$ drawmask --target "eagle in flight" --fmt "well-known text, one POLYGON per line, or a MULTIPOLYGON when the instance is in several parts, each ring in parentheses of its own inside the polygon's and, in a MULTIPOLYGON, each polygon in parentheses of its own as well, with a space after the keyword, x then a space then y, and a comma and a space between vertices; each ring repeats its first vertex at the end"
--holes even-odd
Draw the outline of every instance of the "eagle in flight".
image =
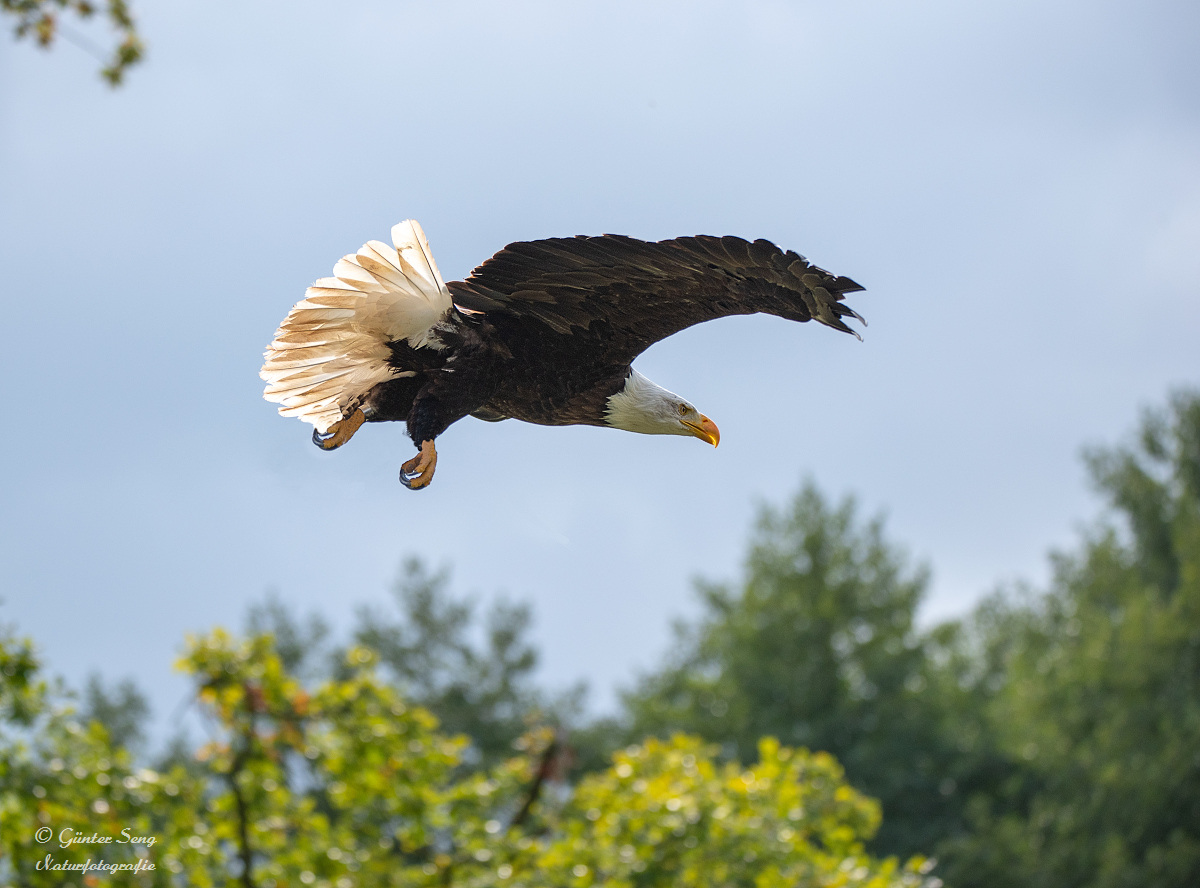
POLYGON ((261 376, 267 383, 264 398, 280 404, 279 413, 312 423, 314 444, 328 451, 345 444, 365 422, 403 421, 419 453, 401 466, 400 481, 412 490, 429 486, 437 463, 435 439, 455 422, 469 415, 491 422, 512 418, 543 425, 587 424, 643 433, 692 436, 717 446, 719 428, 687 400, 659 386, 631 368, 634 359, 654 343, 697 323, 731 315, 765 313, 800 322, 812 320, 856 336, 842 318, 864 319, 841 302, 845 294, 864 289, 849 278, 834 275, 765 240, 704 236, 649 242, 612 234, 511 243, 459 282, 444 283, 420 224, 410 219, 392 228, 393 247, 375 240, 336 263, 332 277, 318 279, 290 311, 266 351, 261 376))

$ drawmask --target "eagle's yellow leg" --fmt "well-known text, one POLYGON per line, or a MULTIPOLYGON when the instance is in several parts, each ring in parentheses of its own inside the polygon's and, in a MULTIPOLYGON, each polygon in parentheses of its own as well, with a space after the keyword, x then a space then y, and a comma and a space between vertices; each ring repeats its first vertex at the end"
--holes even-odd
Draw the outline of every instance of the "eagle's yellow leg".
POLYGON ((433 439, 422 442, 420 454, 402 465, 399 478, 402 484, 413 490, 425 488, 431 483, 437 463, 437 455, 433 439))
POLYGON ((356 432, 366 420, 366 416, 361 408, 357 408, 350 416, 334 424, 323 434, 313 430, 313 443, 325 450, 334 450, 346 443, 356 432))

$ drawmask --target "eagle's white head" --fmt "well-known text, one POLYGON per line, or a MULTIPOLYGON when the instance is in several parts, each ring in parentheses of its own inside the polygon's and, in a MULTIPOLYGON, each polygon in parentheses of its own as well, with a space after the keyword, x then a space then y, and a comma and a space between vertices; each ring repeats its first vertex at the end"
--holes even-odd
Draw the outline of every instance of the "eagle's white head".
POLYGON ((685 399, 659 386, 635 370, 631 370, 623 388, 609 398, 605 419, 608 425, 619 429, 646 434, 662 434, 694 436, 715 446, 719 444, 720 434, 716 424, 685 399))

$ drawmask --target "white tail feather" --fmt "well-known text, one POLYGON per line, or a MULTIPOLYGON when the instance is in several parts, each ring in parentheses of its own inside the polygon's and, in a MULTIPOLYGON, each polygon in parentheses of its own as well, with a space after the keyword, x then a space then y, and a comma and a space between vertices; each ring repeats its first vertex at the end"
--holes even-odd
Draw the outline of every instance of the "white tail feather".
POLYGON ((263 397, 280 405, 279 414, 298 417, 324 432, 343 417, 345 407, 380 382, 402 375, 388 366, 389 342, 405 339, 413 347, 429 346, 431 329, 452 307, 452 299, 438 270, 422 228, 414 219, 392 227, 394 248, 378 241, 370 241, 355 254, 343 257, 334 267, 334 277, 318 279, 288 314, 265 353, 260 377, 268 383, 263 397))

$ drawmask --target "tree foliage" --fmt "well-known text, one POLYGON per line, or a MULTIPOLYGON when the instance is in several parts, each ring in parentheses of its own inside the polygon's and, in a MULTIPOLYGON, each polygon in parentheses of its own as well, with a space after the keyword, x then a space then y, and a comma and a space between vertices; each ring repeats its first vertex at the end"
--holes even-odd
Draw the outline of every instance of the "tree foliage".
POLYGON ((132 679, 126 679, 109 688, 99 674, 94 673, 88 677, 84 692, 83 721, 98 722, 104 729, 113 744, 136 752, 140 750, 145 740, 144 726, 149 716, 149 702, 132 679))
POLYGON ((13 31, 18 39, 29 38, 42 48, 50 48, 59 37, 64 35, 87 51, 96 53, 105 61, 100 75, 114 88, 122 83, 127 69, 139 63, 144 55, 144 47, 128 4, 125 0, 105 0, 103 15, 116 33, 116 43, 105 59, 102 51, 96 50, 89 41, 62 24, 63 15, 71 15, 80 20, 90 20, 97 12, 98 6, 90 0, 0 0, 0 11, 14 16, 17 21, 13 31))
POLYGON ((369 607, 360 609, 353 642, 374 651, 381 665, 403 695, 435 713, 445 729, 471 737, 473 750, 487 764, 509 755, 513 742, 533 724, 551 721, 562 726, 579 716, 582 686, 554 699, 538 689, 533 681, 538 655, 528 637, 533 617, 528 606, 497 599, 479 621, 474 601, 454 598, 448 593, 449 571, 430 572, 418 559, 408 559, 394 588, 395 612, 369 607))
POLYGON ((885 824, 871 848, 882 853, 932 852, 942 861, 938 873, 953 886, 1187 886, 1200 884, 1200 434, 1200 395, 1174 396, 1168 410, 1148 413, 1130 446, 1091 449, 1085 459, 1114 519, 1089 532, 1076 552, 1055 555, 1053 581, 1044 593, 1022 588, 993 595, 966 618, 919 632, 912 621, 925 584, 922 571, 905 568, 902 553, 884 540, 879 523, 857 523, 851 501, 833 507, 809 484, 785 510, 763 510, 741 582, 734 586, 700 585, 704 614, 681 629, 671 658, 626 697, 630 735, 687 730, 724 745, 727 755, 745 754, 756 736, 770 734, 836 755, 854 786, 882 800, 885 824))
POLYGON ((763 742, 756 767, 716 763, 704 742, 685 736, 628 747, 605 769, 566 792, 561 742, 552 728, 527 731, 509 758, 486 768, 464 768, 468 739, 442 733, 433 714, 402 699, 392 684, 379 678, 377 654, 363 646, 348 649, 343 673, 308 685, 287 668, 271 634, 237 638, 218 630, 190 641, 180 666, 191 675, 212 737, 189 761, 162 772, 137 767, 98 721, 86 722, 40 681, 30 646, 7 635, 1 641, 0 696, 7 706, 0 751, 0 879, 34 887, 65 884, 74 871, 45 871, 44 862, 118 864, 128 869, 90 871, 85 884, 345 888, 369 886, 726 886, 863 885, 881 888, 926 885, 924 861, 875 860, 863 851, 863 842, 878 825, 878 806, 846 785, 834 759, 763 742), (118 837, 116 844, 59 846, 35 838, 41 827, 118 837), (124 829, 143 842, 119 842, 124 829))
POLYGON ((610 770, 584 778, 559 824, 560 838, 547 845, 539 863, 543 885, 581 884, 578 878, 592 876, 587 883, 617 886, 742 886, 758 888, 816 885, 940 885, 940 881, 920 878, 930 865, 919 857, 901 869, 894 857, 879 863, 866 854, 862 843, 879 827, 879 806, 844 784, 842 769, 830 755, 782 747, 773 737, 760 740, 757 764, 747 769, 730 760, 718 765, 714 758, 715 749, 696 738, 678 734, 666 741, 650 740, 618 753, 610 770))
POLYGON ((500 603, 478 626, 474 604, 449 597, 446 576, 409 564, 396 591, 397 611, 363 611, 350 646, 335 645, 320 618, 301 621, 272 600, 256 609, 242 639, 217 630, 190 643, 181 665, 193 678, 210 739, 198 750, 178 744, 151 769, 135 757, 141 700, 133 686, 91 683, 81 705, 60 686, 43 679, 32 644, 0 630, 0 884, 60 885, 69 877, 36 869, 48 851, 62 861, 155 862, 155 870, 91 874, 91 884, 349 888, 354 885, 631 886, 937 885, 1108 888, 1200 885, 1200 395, 1180 394, 1165 411, 1148 414, 1130 445, 1089 451, 1088 465, 1112 512, 1073 552, 1057 554, 1048 589, 997 592, 966 618, 922 631, 913 620, 927 581, 884 536, 880 521, 860 521, 850 500, 832 506, 809 484, 787 508, 763 510, 740 583, 701 586, 704 614, 681 628, 672 656, 625 697, 626 717, 579 728, 534 686, 528 609, 500 603), (156 838, 155 845, 45 847, 34 836, 46 824, 117 835, 121 829, 156 838), (571 761, 582 739, 589 769, 572 783, 571 761), (932 850, 941 861, 896 862, 917 850, 932 850))
POLYGON ((1119 521, 1098 526, 1076 553, 1056 555, 1053 583, 1043 596, 999 596, 986 603, 959 633, 954 677, 969 690, 1006 755, 1020 767, 991 794, 972 799, 971 832, 942 848, 948 880, 959 886, 1189 886, 1200 884, 1200 395, 1178 394, 1167 411, 1146 414, 1134 445, 1091 451, 1086 457, 1095 482, 1119 521))
MULTIPOLYGON (((378 662, 381 676, 406 700, 432 712, 446 732, 465 735, 472 741, 466 755, 474 763, 492 764, 512 754, 512 743, 534 725, 551 724, 562 728, 579 726, 582 720, 583 685, 553 696, 538 688, 534 680, 539 655, 529 638, 533 615, 528 605, 498 599, 483 613, 475 600, 452 594, 448 569, 432 571, 418 558, 408 558, 392 591, 393 607, 360 607, 349 644, 371 650, 378 662)), ((346 674, 348 646, 332 641, 330 626, 317 614, 300 617, 272 595, 250 608, 246 625, 249 635, 271 633, 285 667, 308 680, 346 674)))
POLYGON ((908 566, 904 554, 885 540, 881 521, 859 522, 852 499, 833 507, 809 482, 785 510, 766 507, 760 513, 742 581, 735 587, 705 583, 698 586, 705 612, 694 624, 680 626, 675 652, 664 668, 645 677, 625 699, 632 736, 688 731, 724 745, 727 756, 753 754, 758 737, 768 735, 832 753, 845 765, 853 784, 883 801, 884 827, 874 847, 893 853, 928 846, 954 828, 961 812, 946 800, 948 786, 966 770, 942 731, 943 708, 929 686, 925 653, 913 617, 928 580, 925 570, 908 566))

